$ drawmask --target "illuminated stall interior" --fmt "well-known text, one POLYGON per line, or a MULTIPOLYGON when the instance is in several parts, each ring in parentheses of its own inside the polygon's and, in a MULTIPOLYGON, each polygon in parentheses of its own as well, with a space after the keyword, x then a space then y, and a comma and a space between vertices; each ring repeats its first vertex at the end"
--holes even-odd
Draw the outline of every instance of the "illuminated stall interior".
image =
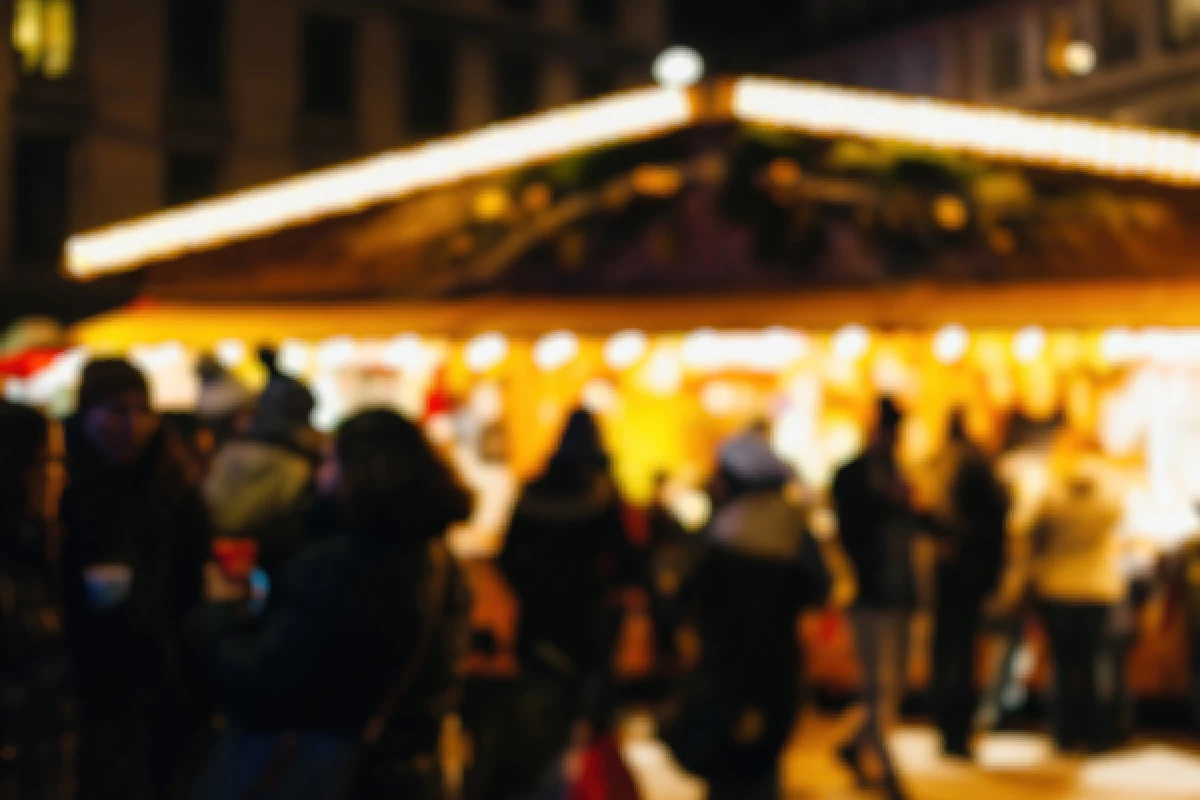
POLYGON ((1130 526, 1153 540, 1171 541, 1193 528, 1191 502, 1199 496, 1200 406, 1200 141, 1185 135, 766 79, 743 78, 682 90, 648 88, 406 149, 78 236, 67 245, 66 266, 79 279, 139 269, 145 276, 142 301, 76 328, 77 350, 14 390, 47 402, 65 391, 87 351, 125 350, 152 372, 162 405, 185 408, 195 402, 194 359, 208 350, 250 382, 262 380, 252 354, 261 341, 277 345, 284 368, 311 381, 321 399, 319 422, 325 427, 367 402, 396 404, 429 421, 439 433, 471 440, 489 421, 503 421, 516 471, 529 475, 543 459, 567 410, 581 402, 602 416, 624 488, 644 500, 656 470, 667 469, 684 484, 702 481, 719 440, 757 417, 773 419, 776 443, 814 487, 826 485, 832 468, 859 447, 878 391, 899 395, 911 411, 905 433, 905 457, 915 465, 937 449, 947 410, 964 404, 977 435, 999 447, 1014 411, 1030 425, 1057 423, 1098 445, 1131 476, 1130 526))

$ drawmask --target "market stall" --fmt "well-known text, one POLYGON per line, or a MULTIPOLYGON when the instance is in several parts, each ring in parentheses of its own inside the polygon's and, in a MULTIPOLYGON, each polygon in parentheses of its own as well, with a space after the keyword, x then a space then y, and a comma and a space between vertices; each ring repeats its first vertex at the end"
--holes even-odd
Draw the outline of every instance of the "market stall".
MULTIPOLYGON (((741 78, 683 90, 643 89, 405 149, 75 237, 67 244, 66 268, 79 279, 142 269, 143 297, 135 306, 76 326, 79 348, 128 351, 152 373, 161 404, 185 408, 195 400, 194 359, 208 350, 250 382, 258 379, 250 352, 262 341, 278 346, 283 368, 310 381, 320 397, 319 422, 327 427, 356 406, 383 402, 456 423, 439 429, 464 441, 496 421, 507 429, 514 472, 526 476, 541 463, 567 410, 581 402, 601 414, 627 494, 645 500, 655 472, 666 469, 684 486, 701 482, 719 440, 757 417, 773 419, 776 444, 816 490, 826 486, 832 469, 860 446, 876 393, 895 393, 909 409, 903 456, 915 468, 938 448, 947 411, 964 405, 976 436, 999 447, 1010 417, 1058 425, 1094 440, 1129 477, 1126 506, 1130 535, 1150 549, 1171 547, 1197 527, 1193 505, 1200 496, 1200 227, 1200 140, 1180 134, 767 79, 741 78)), ((1184 668, 1164 656, 1144 669, 1158 690, 1179 692, 1184 668)))

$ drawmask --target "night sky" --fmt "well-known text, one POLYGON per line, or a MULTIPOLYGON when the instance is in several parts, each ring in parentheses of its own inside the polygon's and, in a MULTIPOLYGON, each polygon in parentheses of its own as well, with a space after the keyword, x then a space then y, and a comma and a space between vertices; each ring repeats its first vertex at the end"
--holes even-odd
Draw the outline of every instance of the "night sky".
POLYGON ((768 70, 786 55, 797 39, 798 27, 801 23, 804 0, 671 0, 675 41, 693 46, 702 52, 714 72, 768 70))

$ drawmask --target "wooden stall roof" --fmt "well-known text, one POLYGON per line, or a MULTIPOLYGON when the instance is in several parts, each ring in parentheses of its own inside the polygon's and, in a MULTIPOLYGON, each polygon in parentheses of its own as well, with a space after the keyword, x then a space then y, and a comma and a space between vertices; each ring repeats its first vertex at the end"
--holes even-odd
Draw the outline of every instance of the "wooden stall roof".
POLYGON ((682 91, 647 89, 484 129, 81 235, 67 243, 67 268, 79 278, 143 268, 146 296, 164 303, 155 314, 196 302, 250 325, 265 305, 297 319, 318 305, 323 316, 395 316, 399 326, 452 331, 481 327, 546 330, 551 318, 579 329, 611 329, 622 317, 647 329, 768 322, 813 325, 850 319, 881 324, 921 324, 942 318, 978 324, 1197 321, 1200 256, 1200 140, 1181 134, 768 79, 742 78, 682 91))

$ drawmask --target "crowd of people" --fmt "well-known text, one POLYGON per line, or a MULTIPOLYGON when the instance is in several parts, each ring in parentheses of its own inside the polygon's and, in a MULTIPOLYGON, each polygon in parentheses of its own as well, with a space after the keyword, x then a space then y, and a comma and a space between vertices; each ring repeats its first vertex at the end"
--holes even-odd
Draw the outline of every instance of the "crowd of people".
MULTIPOLYGON (((635 538, 596 419, 574 411, 544 468, 521 488, 496 473, 508 499, 476 505, 454 454, 432 443, 420 425, 391 410, 368 410, 348 418, 327 442, 312 428, 313 394, 263 355, 271 377, 258 398, 233 385, 187 437, 154 411, 145 377, 125 360, 95 360, 83 371, 75 414, 65 422, 65 477, 60 494, 48 456, 48 424, 35 410, 0 403, 0 796, 13 800, 212 798, 444 798, 451 792, 480 800, 560 799, 579 774, 570 753, 601 752, 613 765, 603 797, 634 797, 637 789, 621 773, 614 731, 623 708, 653 708, 660 736, 681 766, 707 781, 713 798, 778 798, 780 763, 806 693, 798 616, 836 601, 847 605, 861 669, 862 724, 836 754, 861 785, 893 800, 909 796, 887 741, 909 687, 909 633, 922 591, 918 542, 935 551, 930 710, 948 758, 970 758, 982 707, 975 654, 986 616, 1013 620, 1014 646, 1028 612, 1044 620, 1055 666, 1053 732, 1060 748, 1102 750, 1119 736, 1122 699, 1118 680, 1097 681, 1105 658, 1119 677, 1120 650, 1108 645, 1127 594, 1118 541, 1119 509, 1099 463, 1077 447, 1068 467, 1051 471, 1046 441, 1029 441, 1002 463, 972 441, 961 413, 952 415, 943 449, 916 486, 897 457, 904 410, 892 398, 881 399, 867 446, 837 472, 828 500, 838 524, 835 538, 814 534, 812 498, 759 424, 721 445, 709 491, 714 512, 702 533, 689 534, 660 500, 641 516, 644 536, 635 538), (464 668, 472 654, 494 655, 502 643, 473 623, 469 568, 445 543, 454 537, 492 541, 495 568, 518 607, 512 670, 503 683, 473 680, 464 668), (653 623, 654 668, 633 681, 614 665, 625 622, 634 614, 653 623), (1047 467, 1036 489, 1005 472, 1018 459, 1047 467), (467 736, 448 730, 460 719, 467 736)), ((490 430, 476 475, 490 476, 503 448, 490 430)), ((208 385, 229 380, 208 363, 208 385)))

